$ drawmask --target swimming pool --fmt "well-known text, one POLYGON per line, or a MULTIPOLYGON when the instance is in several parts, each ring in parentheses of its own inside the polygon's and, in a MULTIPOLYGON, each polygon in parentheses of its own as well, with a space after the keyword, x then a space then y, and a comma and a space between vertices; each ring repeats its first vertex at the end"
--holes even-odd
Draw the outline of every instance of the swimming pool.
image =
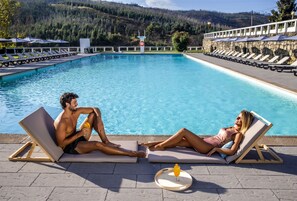
POLYGON ((81 97, 77 100, 80 106, 97 106, 101 109, 107 133, 118 134, 172 134, 184 126, 198 134, 216 134, 221 127, 232 126, 235 116, 243 109, 254 110, 274 124, 268 135, 297 135, 297 98, 292 96, 280 95, 277 91, 269 90, 209 67, 205 64, 191 60, 181 55, 111 55, 100 55, 57 65, 29 73, 16 79, 5 81, 5 79, 0 82, 0 133, 25 133, 18 124, 18 121, 42 105, 50 114, 54 118, 60 113, 59 96, 66 91, 71 91, 76 93, 81 97))

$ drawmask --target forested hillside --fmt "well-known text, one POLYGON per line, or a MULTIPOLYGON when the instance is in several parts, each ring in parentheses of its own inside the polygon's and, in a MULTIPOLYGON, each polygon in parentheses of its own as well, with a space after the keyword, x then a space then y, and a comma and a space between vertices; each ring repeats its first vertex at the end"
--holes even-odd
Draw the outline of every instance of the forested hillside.
MULTIPOLYGON (((192 45, 200 45, 205 32, 220 30, 237 27, 250 26, 251 13, 243 13, 233 14, 205 11, 172 11, 168 10, 142 7, 135 4, 124 4, 100 1, 80 1, 74 0, 70 1, 60 0, 21 0, 21 5, 11 28, 11 37, 24 37, 29 36, 47 39, 61 39, 70 41, 71 45, 78 45, 79 38, 91 38, 92 45, 134 45, 138 43, 137 37, 138 29, 142 34, 145 29, 147 38, 146 44, 151 45, 170 45, 171 41, 171 35, 177 31, 187 31, 190 35, 192 45)), ((254 14, 253 19, 254 24, 260 24, 268 22, 267 16, 258 14, 254 14)))

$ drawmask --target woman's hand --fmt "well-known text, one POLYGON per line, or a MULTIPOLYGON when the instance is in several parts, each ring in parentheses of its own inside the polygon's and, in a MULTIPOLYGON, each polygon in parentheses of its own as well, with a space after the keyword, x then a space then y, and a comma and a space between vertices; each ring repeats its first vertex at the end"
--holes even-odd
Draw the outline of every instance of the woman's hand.
POLYGON ((217 148, 216 147, 214 148, 206 154, 208 155, 206 156, 210 156, 217 151, 217 148))

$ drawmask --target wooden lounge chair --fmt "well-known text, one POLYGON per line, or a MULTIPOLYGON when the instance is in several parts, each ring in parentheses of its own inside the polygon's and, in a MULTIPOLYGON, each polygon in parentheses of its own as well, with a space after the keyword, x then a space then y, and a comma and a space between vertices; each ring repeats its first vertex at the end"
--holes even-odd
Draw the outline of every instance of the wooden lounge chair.
POLYGON ((269 69, 273 71, 278 70, 276 71, 281 72, 285 70, 290 70, 292 72, 293 69, 297 69, 297 59, 296 61, 292 63, 289 65, 272 65, 268 66, 271 68, 269 69))
MULTIPOLYGON (((19 149, 9 157, 9 160, 14 161, 32 161, 39 162, 43 161, 52 162, 116 162, 133 163, 137 162, 137 158, 133 157, 113 155, 107 155, 99 151, 94 151, 90 153, 86 154, 70 154, 64 153, 62 149, 56 144, 55 129, 53 125, 54 121, 51 116, 47 113, 43 107, 42 107, 37 110, 19 122, 24 129, 30 137, 31 141, 26 143, 19 149), (34 151, 37 146, 41 149, 42 153, 34 151), (43 156, 39 157, 41 153, 43 156)), ((138 145, 137 141, 121 141, 115 143, 121 144, 121 148, 135 151, 138 149, 138 145)))
POLYGON ((258 142, 273 125, 268 121, 254 112, 251 113, 254 115, 254 121, 246 132, 237 152, 231 156, 227 156, 224 160, 220 155, 216 153, 209 157, 205 154, 201 154, 192 149, 179 147, 173 148, 169 148, 163 151, 152 151, 148 150, 148 158, 149 162, 156 162, 179 163, 223 163, 227 164, 233 161, 236 163, 282 163, 283 161, 272 149, 265 145, 259 145, 258 142), (259 158, 255 159, 245 159, 249 152, 256 152, 259 158), (269 153, 269 158, 265 155, 263 155, 263 151, 269 153))

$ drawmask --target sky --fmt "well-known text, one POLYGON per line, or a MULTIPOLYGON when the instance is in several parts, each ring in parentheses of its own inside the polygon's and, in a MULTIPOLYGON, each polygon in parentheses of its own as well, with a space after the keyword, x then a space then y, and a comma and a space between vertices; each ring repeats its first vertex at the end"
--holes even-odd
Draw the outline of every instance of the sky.
POLYGON ((272 9, 278 10, 276 4, 277 0, 104 0, 106 1, 110 1, 122 3, 135 3, 141 6, 147 7, 151 7, 162 8, 173 10, 203 10, 223 12, 229 13, 244 12, 250 12, 252 11, 265 14, 270 14, 272 9))

